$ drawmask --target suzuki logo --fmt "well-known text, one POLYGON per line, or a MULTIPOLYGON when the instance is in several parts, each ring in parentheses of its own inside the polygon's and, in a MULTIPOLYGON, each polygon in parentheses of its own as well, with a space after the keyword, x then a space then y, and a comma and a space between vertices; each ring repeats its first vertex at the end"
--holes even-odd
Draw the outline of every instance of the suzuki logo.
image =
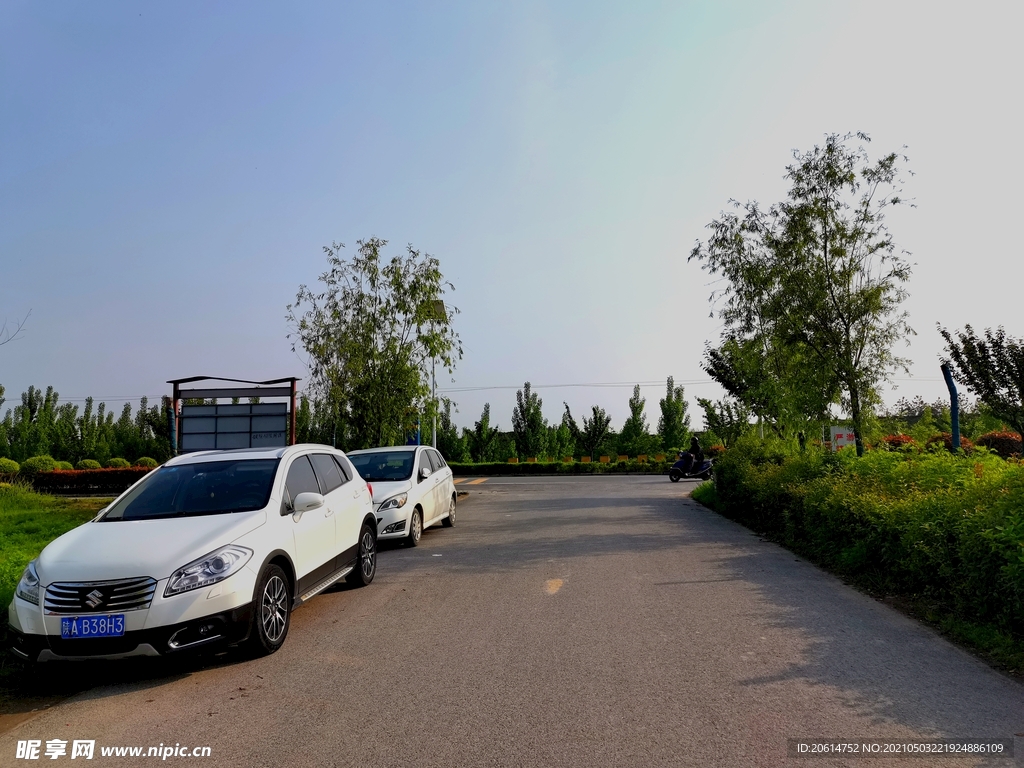
POLYGON ((104 595, 97 589, 89 593, 85 598, 85 602, 88 607, 94 609, 102 605, 104 601, 104 595))

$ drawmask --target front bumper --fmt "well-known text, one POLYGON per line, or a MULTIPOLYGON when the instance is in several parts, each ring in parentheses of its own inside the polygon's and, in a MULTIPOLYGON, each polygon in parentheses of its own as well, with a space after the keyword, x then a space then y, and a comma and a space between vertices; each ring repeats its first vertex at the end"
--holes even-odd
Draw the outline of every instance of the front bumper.
POLYGON ((251 625, 252 603, 235 609, 167 626, 125 632, 122 637, 64 639, 57 635, 24 633, 12 626, 8 627, 10 649, 19 658, 31 661, 100 659, 116 659, 134 656, 159 656, 214 646, 238 643, 247 637, 251 625))
POLYGON ((382 540, 402 538, 407 534, 410 515, 405 508, 399 508, 377 513, 378 528, 377 539, 382 540))
POLYGON ((167 579, 158 580, 152 601, 147 608, 125 611, 125 633, 122 637, 62 639, 61 620, 67 616, 45 612, 40 606, 15 597, 7 611, 12 651, 21 658, 34 661, 52 658, 118 658, 128 655, 161 655, 222 642, 233 643, 243 639, 250 626, 251 608, 257 575, 250 563, 223 582, 188 593, 163 597, 167 579))

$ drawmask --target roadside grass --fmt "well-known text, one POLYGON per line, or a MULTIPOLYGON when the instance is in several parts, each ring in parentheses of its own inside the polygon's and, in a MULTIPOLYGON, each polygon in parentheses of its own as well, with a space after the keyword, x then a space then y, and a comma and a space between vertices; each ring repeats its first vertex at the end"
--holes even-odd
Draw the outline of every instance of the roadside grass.
POLYGON ((25 567, 48 543, 64 533, 93 518, 100 509, 109 503, 110 499, 62 499, 36 493, 23 485, 11 484, 0 488, 0 604, 5 610, 11 601, 18 581, 25 567))
MULTIPOLYGON (((6 650, 7 638, 6 612, 24 568, 51 540, 93 518, 99 510, 110 502, 108 498, 64 499, 36 493, 25 485, 2 483, 0 487, 0 607, 3 611, 3 619, 0 623, 0 644, 6 650)), ((0 712, 6 709, 13 699, 30 695, 35 688, 32 676, 23 665, 7 651, 0 655, 0 712)))
MULTIPOLYGON (((824 556, 804 538, 784 535, 768 526, 750 524, 755 520, 737 520, 760 535, 797 553, 824 569, 839 576, 849 585, 910 617, 930 626, 954 643, 984 659, 994 666, 1016 676, 1024 675, 1024 638, 993 624, 966 618, 945 600, 927 594, 893 591, 893 585, 882 584, 877 575, 842 566, 842 561, 824 556)), ((712 510, 729 517, 736 518, 723 512, 715 482, 709 481, 697 486, 690 495, 693 499, 712 510)))

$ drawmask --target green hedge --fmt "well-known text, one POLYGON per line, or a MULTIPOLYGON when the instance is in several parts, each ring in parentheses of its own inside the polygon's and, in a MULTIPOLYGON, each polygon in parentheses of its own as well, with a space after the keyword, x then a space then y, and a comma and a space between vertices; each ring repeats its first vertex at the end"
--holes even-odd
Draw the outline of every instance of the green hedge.
POLYGON ((474 463, 449 463, 455 476, 507 476, 552 475, 621 474, 666 474, 671 464, 667 462, 647 462, 641 463, 634 460, 626 462, 612 462, 604 464, 597 462, 566 462, 474 463))
POLYGON ((919 454, 871 451, 858 459, 852 450, 833 454, 811 449, 803 453, 749 440, 731 449, 716 463, 716 487, 701 486, 694 497, 728 516, 875 592, 930 600, 959 619, 990 625, 1017 636, 1024 634, 1024 464, 1004 460, 981 449, 969 457, 944 452, 919 454))
POLYGON ((32 480, 33 488, 40 493, 63 494, 107 494, 118 495, 137 481, 152 469, 147 467, 128 467, 81 470, 60 470, 38 473, 32 480))

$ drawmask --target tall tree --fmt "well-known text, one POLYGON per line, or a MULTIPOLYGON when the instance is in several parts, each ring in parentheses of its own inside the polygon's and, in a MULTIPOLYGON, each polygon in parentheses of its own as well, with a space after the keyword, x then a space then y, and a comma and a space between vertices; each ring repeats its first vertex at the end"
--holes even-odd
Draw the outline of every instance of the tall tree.
POLYGON ((523 389, 517 391, 517 403, 513 410, 512 421, 512 428, 515 438, 517 453, 522 458, 543 456, 546 447, 547 423, 542 414, 542 401, 536 393, 531 391, 531 383, 526 381, 523 389))
POLYGON ((994 331, 986 329, 982 337, 978 336, 969 324, 964 329, 953 334, 940 326, 939 331, 946 343, 948 358, 943 361, 950 364, 955 378, 970 388, 995 416, 1003 420, 1024 437, 1024 340, 1008 337, 1001 326, 994 331))
POLYGON ((750 413, 743 403, 726 398, 720 401, 714 402, 706 398, 698 398, 698 403, 704 411, 704 418, 707 429, 719 438, 727 449, 750 428, 750 413))
POLYGON ((453 404, 450 398, 442 397, 438 417, 437 448, 448 462, 461 462, 465 460, 466 446, 451 418, 451 412, 453 404))
POLYGON ((690 422, 685 399, 683 386, 675 386, 673 376, 668 376, 666 387, 666 396, 659 401, 661 413, 658 424, 658 433, 661 439, 662 449, 666 451, 683 448, 688 440, 690 422))
POLYGON ((877 401, 877 386, 896 368, 906 369, 907 362, 892 353, 894 343, 913 334, 902 307, 911 270, 908 262, 898 252, 883 219, 888 209, 903 202, 899 171, 906 157, 891 152, 872 164, 863 145, 851 146, 852 141, 869 142, 867 134, 827 135, 824 144, 802 154, 797 151, 784 176, 792 183, 787 200, 763 211, 757 203, 734 204, 743 213, 728 212, 708 226, 713 233, 706 244, 698 242, 690 254, 711 274, 725 277, 724 287, 711 298, 718 302, 727 337, 779 345, 813 361, 827 377, 821 397, 840 387, 853 424, 858 455, 863 453, 863 409, 877 401))
MULTIPOLYGON (((610 434, 609 429, 611 418, 600 406, 593 405, 591 417, 583 416, 583 429, 577 429, 575 440, 578 449, 582 454, 594 457, 595 452, 610 434)), ((571 422, 572 417, 566 404, 566 415, 571 422)))
POLYGON ((324 248, 330 268, 319 277, 322 289, 319 293, 301 285, 294 304, 287 306, 287 318, 292 326, 293 350, 301 346, 308 355, 311 398, 332 421, 338 443, 354 449, 402 442, 415 423, 417 411, 429 410, 431 360, 451 373, 462 354, 461 342, 452 325, 458 308, 440 306, 446 291, 455 287, 443 278, 438 260, 409 246, 405 255, 381 261, 387 240, 373 238, 357 242, 357 253, 350 259, 342 258, 343 243, 324 248))
POLYGON ((490 404, 485 402, 480 419, 475 422, 473 430, 467 434, 468 448, 473 462, 480 462, 487 461, 492 447, 499 433, 499 428, 490 426, 490 404))
POLYGON ((652 448, 652 441, 649 432, 649 426, 645 412, 646 399, 641 397, 641 390, 639 385, 635 385, 632 396, 628 402, 630 413, 625 422, 618 438, 618 449, 621 454, 632 456, 636 456, 647 453, 652 448))

